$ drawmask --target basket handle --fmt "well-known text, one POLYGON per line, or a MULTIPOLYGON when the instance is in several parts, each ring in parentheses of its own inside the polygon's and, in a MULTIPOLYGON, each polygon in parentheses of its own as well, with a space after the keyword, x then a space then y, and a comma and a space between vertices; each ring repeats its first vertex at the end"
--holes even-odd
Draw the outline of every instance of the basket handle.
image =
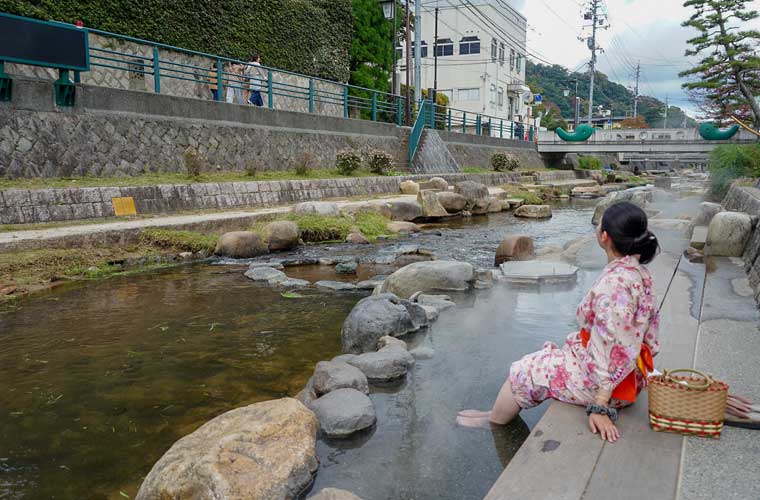
POLYGON ((686 386, 691 389, 696 390, 707 390, 713 383, 713 379, 708 375, 698 370, 683 368, 685 369, 668 370, 664 370, 664 379, 669 382, 674 383, 679 383, 686 386), (702 383, 687 380, 679 381, 675 381, 671 379, 671 375, 678 372, 683 372, 695 374, 704 379, 702 383))

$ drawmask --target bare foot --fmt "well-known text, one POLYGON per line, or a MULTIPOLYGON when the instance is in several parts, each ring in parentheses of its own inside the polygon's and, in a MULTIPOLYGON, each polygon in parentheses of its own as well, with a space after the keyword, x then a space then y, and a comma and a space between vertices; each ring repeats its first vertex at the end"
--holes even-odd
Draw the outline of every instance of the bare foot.
POLYGON ((458 416, 456 419, 458 425, 465 427, 476 428, 491 428, 491 423, 488 417, 472 417, 458 416))
POLYGON ((463 410, 458 412, 458 416, 474 418, 473 417, 479 418, 486 417, 490 417, 491 411, 467 410, 463 410))

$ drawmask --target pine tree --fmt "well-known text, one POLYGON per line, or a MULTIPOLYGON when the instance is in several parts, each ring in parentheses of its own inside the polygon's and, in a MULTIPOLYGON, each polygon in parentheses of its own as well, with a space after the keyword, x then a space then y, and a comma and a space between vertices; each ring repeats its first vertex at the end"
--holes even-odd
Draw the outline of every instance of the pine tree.
POLYGON ((740 25, 759 17, 759 12, 747 9, 748 0, 687 0, 683 6, 695 8, 693 15, 682 26, 698 29, 699 35, 687 41, 693 48, 686 50, 686 56, 705 55, 698 65, 679 74, 683 76, 698 76, 699 80, 683 84, 684 88, 694 91, 708 102, 716 118, 726 118, 734 114, 744 114, 751 118, 756 127, 760 127, 760 107, 754 97, 760 88, 760 58, 755 51, 760 38, 760 32, 753 30, 741 30, 740 25))

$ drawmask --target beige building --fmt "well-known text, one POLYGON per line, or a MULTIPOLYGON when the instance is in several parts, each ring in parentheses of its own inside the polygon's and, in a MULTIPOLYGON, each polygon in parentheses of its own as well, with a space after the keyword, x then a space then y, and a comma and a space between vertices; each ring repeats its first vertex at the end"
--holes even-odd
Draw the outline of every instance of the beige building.
MULTIPOLYGON (((527 126, 532 124, 530 106, 534 97, 525 83, 525 68, 527 25, 527 19, 509 5, 509 0, 422 0, 422 46, 421 72, 422 88, 433 88, 435 79, 434 47, 435 35, 435 10, 438 6, 438 56, 437 89, 449 97, 450 106, 456 115, 462 115, 461 110, 472 116, 479 114, 488 115, 499 120, 519 122, 527 126)), ((405 61, 403 46, 396 52, 402 56, 399 62, 400 80, 404 79, 405 61)), ((492 135, 500 135, 495 123, 492 127, 492 135)), ((414 48, 412 44, 412 67, 414 64, 414 48)))

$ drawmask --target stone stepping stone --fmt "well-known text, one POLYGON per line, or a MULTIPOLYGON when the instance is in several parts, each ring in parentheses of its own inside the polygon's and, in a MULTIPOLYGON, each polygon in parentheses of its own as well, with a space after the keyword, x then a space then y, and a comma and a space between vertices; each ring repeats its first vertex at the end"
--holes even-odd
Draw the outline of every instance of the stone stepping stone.
POLYGON ((356 286, 352 283, 341 282, 337 281, 324 280, 314 283, 318 288, 323 289, 335 291, 351 291, 356 290, 356 286))
POLYGON ((500 267, 506 281, 514 283, 538 284, 549 283, 561 283, 574 282, 577 278, 578 268, 565 263, 536 261, 513 261, 502 264, 500 267))
POLYGON ((690 243, 690 246, 695 249, 700 250, 704 249, 707 240, 708 228, 707 226, 697 226, 694 227, 690 243))
POLYGON ((319 398, 311 404, 311 409, 319 420, 321 432, 330 437, 346 437, 358 431, 371 427, 376 421, 376 415, 373 403, 367 395, 355 389, 344 388, 335 390, 319 398))

